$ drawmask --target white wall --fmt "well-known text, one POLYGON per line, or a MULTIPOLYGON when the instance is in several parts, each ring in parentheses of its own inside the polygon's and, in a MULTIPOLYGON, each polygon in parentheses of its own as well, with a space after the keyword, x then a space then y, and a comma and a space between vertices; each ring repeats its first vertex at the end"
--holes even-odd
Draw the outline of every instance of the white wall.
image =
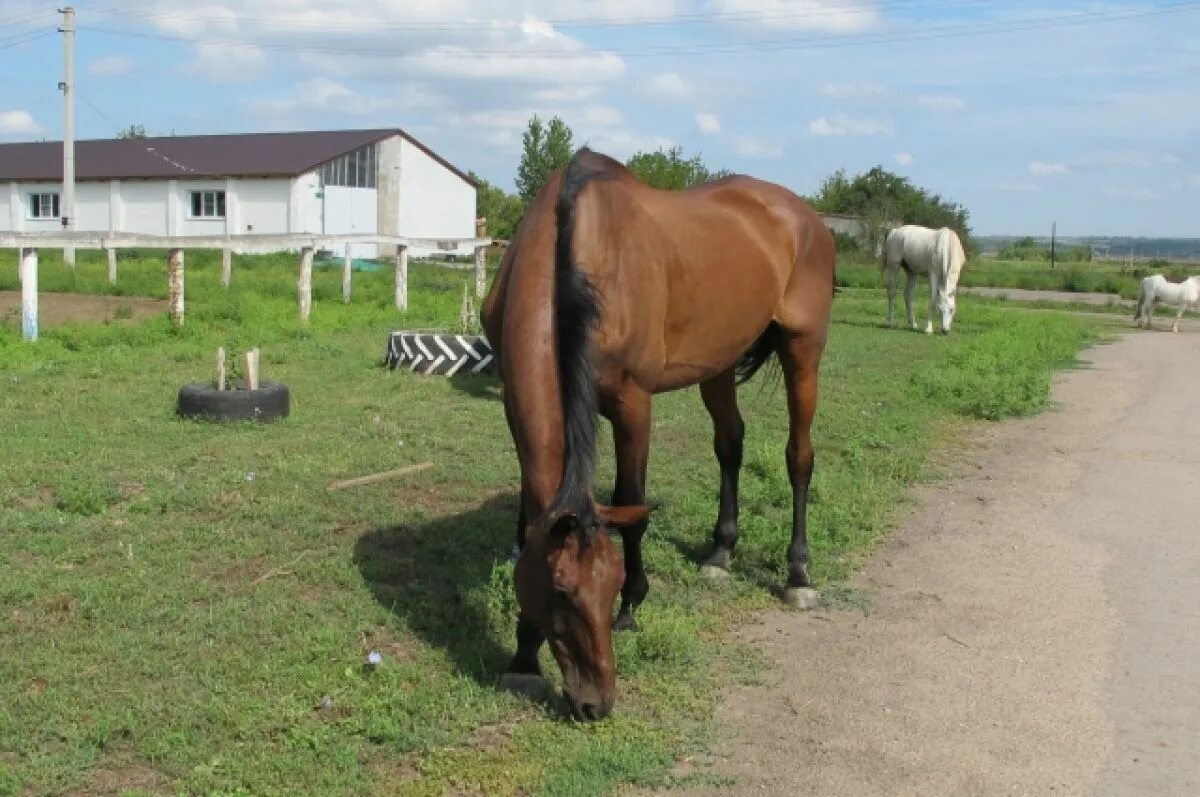
MULTIPOLYGON (((166 181, 154 180, 135 180, 133 181, 121 181, 118 188, 122 208, 117 220, 120 231, 156 235, 168 235, 167 186, 166 181)), ((108 223, 97 229, 108 229, 108 223)))
MULTIPOLYGON (((378 232, 378 215, 377 211, 378 195, 376 189, 335 186, 325 186, 323 201, 323 232, 330 234, 373 233, 378 232)), ((352 257, 374 258, 378 255, 377 246, 373 244, 356 244, 351 246, 352 257)))
POLYGON ((239 209, 240 230, 230 230, 230 234, 288 233, 289 209, 291 193, 291 180, 287 178, 267 178, 265 179, 240 179, 236 181, 239 209))
MULTIPOLYGON (((398 211, 399 215, 398 234, 418 238, 473 238, 475 234, 475 219, 476 201, 475 188, 407 140, 401 140, 398 211)), ((412 254, 419 256, 438 251, 413 248, 412 254)), ((473 254, 473 248, 460 248, 460 254, 473 254)))

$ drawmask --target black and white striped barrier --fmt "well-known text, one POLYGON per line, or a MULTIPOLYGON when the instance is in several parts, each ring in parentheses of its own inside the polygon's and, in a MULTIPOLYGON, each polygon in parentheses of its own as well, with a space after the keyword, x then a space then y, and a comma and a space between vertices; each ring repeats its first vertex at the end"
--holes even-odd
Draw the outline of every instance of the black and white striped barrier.
POLYGON ((419 333, 396 331, 389 336, 385 363, 392 369, 403 368, 425 375, 436 375, 451 376, 462 373, 481 374, 492 374, 495 370, 493 350, 484 336, 419 333))

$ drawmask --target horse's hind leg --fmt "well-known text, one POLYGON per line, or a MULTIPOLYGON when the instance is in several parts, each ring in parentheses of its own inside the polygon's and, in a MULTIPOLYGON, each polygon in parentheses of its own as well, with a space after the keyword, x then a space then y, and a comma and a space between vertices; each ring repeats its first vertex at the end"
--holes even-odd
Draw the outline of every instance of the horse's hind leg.
POLYGON ((915 315, 915 311, 913 303, 915 290, 918 278, 917 274, 911 270, 906 270, 906 283, 904 296, 908 323, 911 329, 916 330, 917 326, 915 315))
POLYGON ((743 453, 744 424, 737 406, 735 372, 731 369, 699 385, 701 396, 713 422, 714 430, 714 448, 721 472, 721 481, 718 516, 713 534, 713 549, 702 565, 701 572, 710 576, 726 575, 733 549, 739 537, 738 522, 738 485, 743 453))
POLYGON ((894 326, 894 305, 897 289, 897 273, 898 269, 893 267, 889 262, 884 265, 887 294, 887 313, 886 317, 888 327, 894 326))
MULTIPOLYGON (((645 504, 645 490, 651 423, 651 395, 631 382, 612 398, 603 400, 604 415, 612 422, 616 461, 616 480, 612 501, 613 506, 640 506, 645 504)), ((634 613, 644 600, 650 589, 642 557, 642 540, 648 526, 648 519, 621 530, 624 552, 625 580, 621 590, 622 602, 612 628, 617 630, 636 629, 634 613)))
POLYGON ((808 572, 809 550, 806 525, 808 496, 815 458, 810 434, 818 398, 818 369, 825 342, 823 335, 803 332, 787 335, 781 344, 779 352, 786 383, 790 425, 786 456, 793 494, 792 540, 787 552, 788 564, 788 579, 784 595, 787 602, 798 608, 814 608, 818 599, 808 572))

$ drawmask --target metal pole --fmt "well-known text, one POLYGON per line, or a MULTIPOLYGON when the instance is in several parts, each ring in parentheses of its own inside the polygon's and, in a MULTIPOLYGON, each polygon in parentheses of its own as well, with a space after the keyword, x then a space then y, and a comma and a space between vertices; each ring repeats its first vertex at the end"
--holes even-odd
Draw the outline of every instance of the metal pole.
MULTIPOLYGON (((63 33, 64 49, 64 79, 60 86, 64 99, 63 165, 63 193, 60 213, 63 229, 68 232, 75 230, 75 164, 74 141, 74 56, 75 10, 69 6, 59 10, 63 17, 63 25, 59 31, 63 33)), ((63 250, 64 261, 73 268, 75 264, 75 251, 73 246, 66 246, 63 250)))
POLYGON ((1055 268, 1056 254, 1056 222, 1052 222, 1052 233, 1050 253, 1050 258, 1051 268, 1055 268))
POLYGON ((22 291, 22 336, 27 341, 36 341, 38 337, 38 250, 33 248, 21 248, 20 253, 20 268, 22 291))

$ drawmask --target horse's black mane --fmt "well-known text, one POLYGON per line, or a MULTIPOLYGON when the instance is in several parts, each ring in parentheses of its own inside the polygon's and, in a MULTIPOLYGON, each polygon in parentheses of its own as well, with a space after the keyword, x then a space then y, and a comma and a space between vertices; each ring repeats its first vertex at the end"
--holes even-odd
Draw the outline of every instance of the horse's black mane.
POLYGON ((575 225, 575 203, 582 190, 593 180, 613 178, 615 162, 584 147, 575 154, 564 173, 556 204, 557 235, 555 253, 555 322, 561 398, 564 416, 565 456, 563 477, 552 508, 574 513, 585 531, 589 532, 597 526, 591 496, 595 454, 596 421, 598 410, 592 334, 600 318, 599 302, 593 287, 575 259, 573 244, 575 225))

